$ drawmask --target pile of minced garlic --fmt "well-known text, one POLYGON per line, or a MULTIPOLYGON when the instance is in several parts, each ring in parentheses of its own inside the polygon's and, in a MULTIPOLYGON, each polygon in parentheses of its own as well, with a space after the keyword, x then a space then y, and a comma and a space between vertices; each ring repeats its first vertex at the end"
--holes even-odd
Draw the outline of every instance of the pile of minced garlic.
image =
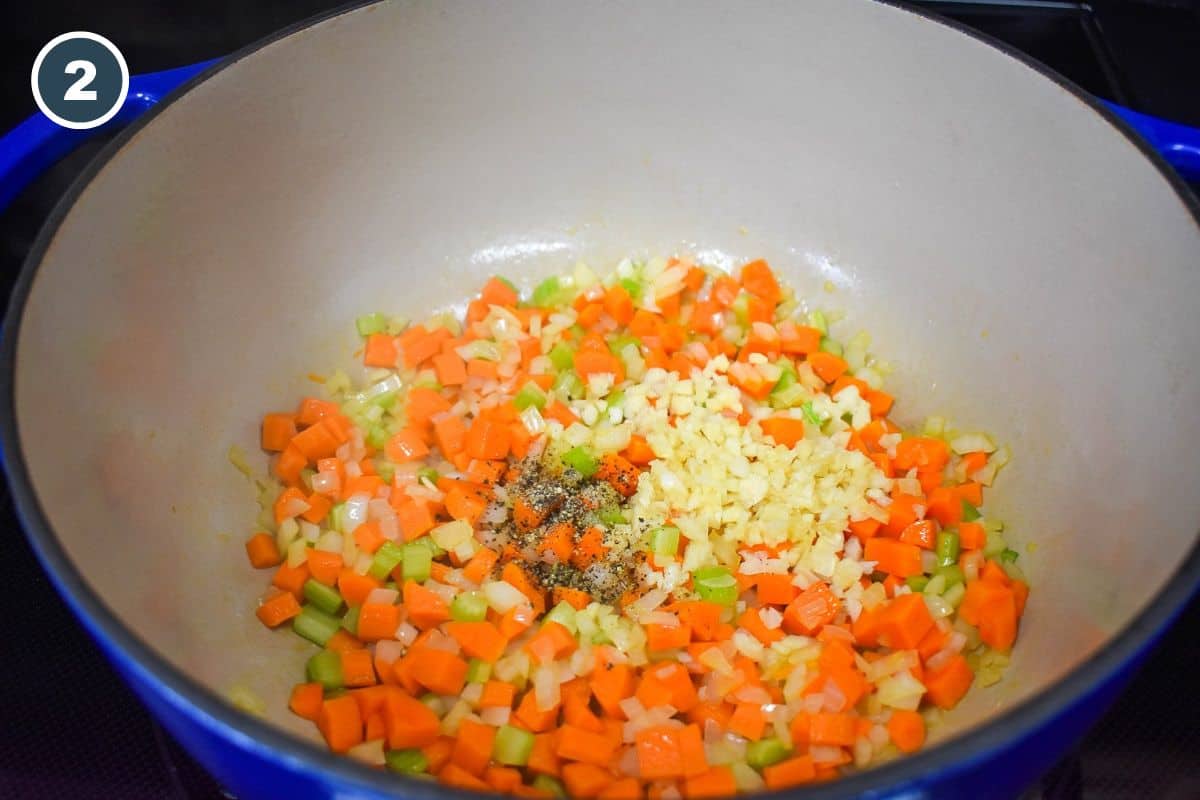
POLYGON ((569 442, 583 444, 601 437, 620 447, 633 433, 645 437, 656 455, 632 499, 631 533, 635 538, 662 524, 676 525, 687 540, 683 562, 671 564, 662 570, 643 569, 646 586, 672 591, 683 585, 694 569, 713 560, 738 567, 743 573, 790 572, 830 581, 834 592, 848 601, 848 610, 855 610, 859 578, 868 571, 856 541, 846 542, 847 522, 873 517, 884 519, 892 482, 861 452, 845 449, 853 425, 870 421, 869 407, 852 386, 832 398, 815 392, 809 406, 824 425, 805 422, 806 437, 793 448, 777 445, 760 430, 756 419, 781 413, 804 419, 802 409, 756 411, 748 425, 738 419, 744 412, 740 392, 726 377, 732 363, 721 355, 687 377, 651 368, 612 405, 601 400, 611 387, 592 385, 588 397, 571 404, 585 421, 598 421, 590 429, 576 423, 562 433, 569 442), (765 544, 779 552, 776 558, 746 548, 765 544))

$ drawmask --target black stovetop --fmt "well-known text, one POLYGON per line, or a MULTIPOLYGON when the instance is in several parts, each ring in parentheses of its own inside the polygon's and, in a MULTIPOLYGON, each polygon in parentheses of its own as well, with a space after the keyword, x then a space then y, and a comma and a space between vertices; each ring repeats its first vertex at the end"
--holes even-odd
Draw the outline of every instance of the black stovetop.
MULTIPOLYGON (((0 560, 0 583, 17 602, 6 616, 0 687, 0 798, 99 800, 202 799, 222 797, 218 785, 180 749, 124 686, 56 594, 19 532, 6 487, 0 484, 0 529, 6 532, 6 557, 0 560)), ((1095 94, 1165 118, 1200 127, 1200 0, 1077 3, 998 1, 988 2, 916 2, 1011 44, 1062 73, 1095 94)), ((1025 794, 1026 800, 1060 798, 1200 798, 1200 729, 1196 725, 1196 676, 1200 673, 1200 600, 1195 602, 1109 714, 1065 759, 1025 794)), ((314 0, 222 0, 206 3, 138 0, 116 4, 46 0, 7 21, 0 42, 0 131, 9 128, 33 110, 27 73, 39 47, 59 32, 82 29, 102 32, 121 46, 133 72, 148 72, 222 55, 289 23, 338 4, 314 0)), ((40 224, 71 180, 104 143, 89 143, 28 188, 0 218, 0 297, 5 299, 40 224)))

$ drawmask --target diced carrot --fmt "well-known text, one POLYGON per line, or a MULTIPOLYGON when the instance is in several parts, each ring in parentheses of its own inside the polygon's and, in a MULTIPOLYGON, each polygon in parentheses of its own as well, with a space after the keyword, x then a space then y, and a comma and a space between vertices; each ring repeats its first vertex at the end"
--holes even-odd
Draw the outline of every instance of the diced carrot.
POLYGON ((450 613, 448 604, 439 594, 412 580, 408 580, 404 583, 402 591, 404 605, 408 615, 408 621, 421 630, 427 630, 443 623, 450 619, 450 613))
POLYGON ((273 468, 274 474, 286 484, 293 487, 299 484, 302 470, 307 466, 308 461, 305 455, 294 443, 289 443, 276 459, 273 468))
POLYGON ((481 778, 476 776, 454 763, 447 763, 437 775, 439 782, 445 785, 460 789, 465 789, 478 792, 487 792, 491 789, 481 778))
POLYGON ((591 601, 591 597, 586 591, 565 586, 558 586, 553 589, 551 595, 551 604, 555 606, 562 602, 566 602, 577 610, 583 610, 591 601))
POLYGON ((936 544, 938 529, 937 523, 933 520, 919 520, 907 526, 901 533, 899 538, 901 542, 914 545, 926 550, 933 550, 936 544))
POLYGON ((499 707, 504 708, 511 708, 515 697, 515 688, 511 683, 495 680, 489 680, 484 685, 479 704, 481 708, 499 707))
POLYGON ((954 487, 962 499, 977 507, 983 505, 983 489, 982 484, 975 482, 966 482, 954 487))
POLYGON ((493 419, 477 417, 468 429, 465 440, 465 452, 472 458, 484 460, 503 459, 508 455, 511 442, 511 432, 508 426, 493 419))
POLYGON ((768 646, 784 638, 784 632, 782 628, 768 629, 760 616, 758 608, 749 608, 736 620, 739 626, 750 633, 763 644, 768 646))
POLYGON ((306 563, 312 578, 328 586, 333 586, 337 581, 343 565, 342 553, 329 552, 309 547, 306 557, 306 563))
POLYGON ((847 713, 815 713, 810 716, 809 725, 809 742, 816 745, 852 746, 855 742, 857 730, 857 720, 855 715, 847 713))
POLYGON ((864 542, 874 536, 879 530, 882 524, 874 518, 867 518, 859 521, 851 521, 849 524, 849 531, 858 538, 860 542, 864 542))
POLYGON ((953 489, 945 487, 936 487, 927 493, 926 508, 926 516, 935 520, 944 527, 953 527, 959 524, 962 516, 962 506, 960 497, 953 489))
MULTIPOLYGON (((435 712, 423 703, 396 687, 385 687, 388 691, 384 696, 383 711, 388 749, 423 748, 435 745, 439 740, 439 728, 440 722, 435 712)), ((429 756, 431 767, 435 761, 435 757, 429 756)), ((449 749, 443 759, 448 758, 449 749)))
POLYGON ((262 569, 278 565, 283 560, 274 537, 264 532, 255 533, 246 543, 245 547, 250 563, 254 568, 262 569))
POLYGON ((356 545, 363 552, 373 554, 387 540, 383 535, 381 527, 377 520, 369 520, 360 524, 354 529, 353 538, 356 545))
POLYGON ((464 490, 459 486, 446 493, 444 501, 447 513, 454 519, 465 521, 474 526, 485 510, 487 505, 487 500, 478 492, 464 490))
POLYGON ((729 731, 752 741, 757 741, 762 738, 766 728, 767 718, 760 704, 738 702, 727 726, 729 731))
POLYGON ((498 559, 496 552, 486 547, 482 547, 472 557, 463 568, 463 576, 468 580, 477 584, 482 584, 491 573, 498 559))
POLYGON ((723 607, 718 604, 705 601, 685 601, 677 604, 676 612, 682 622, 690 627, 694 639, 698 641, 714 641, 720 622, 720 617, 723 607))
POLYGON ((430 452, 420 432, 411 427, 405 427, 386 441, 384 451, 387 458, 396 463, 404 463, 423 459, 430 452))
POLYGON ((615 780, 597 794, 598 800, 640 800, 642 794, 640 784, 636 778, 628 777, 615 780))
POLYGON ((456 654, 428 647, 419 647, 409 652, 413 659, 409 666, 416 681, 432 692, 444 695, 457 695, 465 684, 468 663, 456 654))
POLYGON ((708 767, 699 726, 690 724, 682 728, 652 727, 637 732, 635 739, 640 775, 643 779, 654 780, 693 777, 707 772, 708 767))
POLYGON ((484 303, 508 308, 515 307, 519 299, 518 293, 508 284, 500 278, 492 276, 484 286, 481 292, 480 298, 484 303))
POLYGON ((947 444, 942 440, 930 437, 918 437, 903 439, 896 447, 896 454, 893 459, 896 469, 902 471, 906 471, 914 468, 921 469, 942 470, 949 458, 949 450, 947 444))
POLYGON ((776 790, 789 788, 814 781, 817 777, 816 770, 811 755, 808 754, 788 759, 766 767, 761 771, 764 781, 768 789, 776 790))
POLYGON ((533 582, 522 568, 514 562, 509 562, 502 568, 501 579, 511 584, 523 593, 530 600, 536 614, 540 616, 545 611, 545 600, 544 593, 533 582))
POLYGON ((406 416, 409 425, 421 427, 430 424, 432 417, 443 412, 450 410, 451 404, 438 392, 426 387, 413 387, 408 392, 408 399, 406 407, 406 416))
POLYGON ((741 281, 744 288, 752 294, 766 301, 773 306, 779 303, 781 292, 780 287, 771 269, 765 260, 759 259, 743 265, 741 272, 741 281))
POLYGON ((803 420, 784 416, 774 416, 761 420, 759 423, 764 435, 770 437, 779 445, 791 448, 804 438, 805 429, 803 420))
POLYGON ((362 687, 374 685, 377 681, 374 669, 371 652, 366 649, 350 649, 339 652, 343 677, 343 683, 348 687, 362 687))
POLYGON ((416 500, 405 500, 396 508, 397 520, 403 537, 406 542, 415 540, 433 528, 437 522, 427 502, 416 500))
POLYGON ((668 704, 684 714, 699 702, 698 694, 689 674, 683 666, 674 662, 663 662, 644 670, 635 695, 646 708, 668 704))
POLYGON ((876 417, 883 416, 889 413, 894 404, 894 396, 884 391, 875 389, 867 389, 863 395, 869 406, 872 415, 876 417))
POLYGON ((273 504, 273 512, 276 523, 280 525, 285 519, 293 518, 308 508, 306 495, 299 488, 291 487, 282 491, 273 504))
POLYGON ((558 522, 545 531, 536 547, 537 554, 553 553, 558 563, 564 563, 570 560, 573 552, 574 542, 574 526, 569 522, 558 522))
POLYGON ((297 597, 290 592, 282 591, 261 603, 256 611, 257 616, 267 627, 274 628, 298 615, 301 610, 297 597))
POLYGON ((288 413, 269 413, 264 416, 261 431, 261 449, 271 452, 281 452, 286 448, 297 432, 295 421, 295 415, 288 413))
POLYGON ((935 624, 921 593, 911 593, 896 597, 887 604, 879 623, 879 642, 895 650, 915 649, 924 637, 935 624))
POLYGON ((647 638, 646 647, 649 652, 660 652, 672 649, 685 647, 691 642, 691 629, 686 625, 682 624, 670 626, 658 624, 649 624, 645 626, 647 638))
POLYGON ((602 457, 594 478, 607 482, 623 497, 631 497, 637 490, 640 475, 639 471, 630 461, 615 453, 608 453, 602 457))
POLYGON ((341 438, 336 427, 330 424, 331 416, 326 416, 316 423, 301 431, 293 437, 289 446, 295 446, 303 455, 307 462, 314 463, 319 459, 333 456, 341 442, 341 438))
POLYGON ((819 351, 822 335, 819 329, 806 326, 800 326, 789 321, 780 324, 779 329, 781 340, 781 348, 784 353, 795 355, 805 355, 819 351))
POLYGON ((554 621, 545 621, 537 633, 525 644, 524 650, 530 654, 536 663, 545 664, 573 652, 578 646, 578 642, 566 627, 554 621))
POLYGON ((920 551, 917 546, 885 538, 876 537, 868 540, 864 547, 864 560, 877 562, 877 569, 900 578, 905 578, 922 573, 920 551))
POLYGON ((645 439, 639 435, 631 435, 629 443, 623 453, 624 456, 628 461, 636 466, 646 466, 655 458, 655 454, 645 439))
POLYGON ((586 382, 591 375, 602 374, 611 374, 618 383, 624 379, 624 368, 621 360, 607 351, 585 350, 581 349, 574 354, 574 365, 576 373, 586 382))
POLYGON ((832 383, 848 369, 848 363, 840 357, 820 350, 809 353, 806 357, 807 362, 818 376, 826 383, 832 383))
POLYGON ((633 668, 627 664, 607 662, 602 665, 598 664, 590 679, 590 689, 597 702, 611 718, 624 718, 624 714, 620 707, 620 701, 634 696, 636 688, 636 678, 633 668))
POLYGON ((707 771, 699 775, 687 778, 684 785, 684 796, 690 800, 698 800, 710 798, 729 798, 737 794, 737 785, 731 768, 727 766, 713 766, 707 771))
POLYGON ((560 703, 549 709, 538 709, 536 700, 535 692, 531 690, 525 694, 514 713, 514 718, 531 732, 540 733, 550 730, 556 722, 560 708, 560 703))
POLYGON ((615 754, 618 743, 614 743, 605 736, 570 724, 565 724, 558 730, 556 754, 560 759, 588 763, 603 767, 608 765, 615 754))
POLYGON ((454 748, 451 755, 451 762, 474 775, 482 775, 490 760, 497 729, 468 718, 461 721, 455 737, 454 748))
POLYGON ((891 740, 902 753, 911 753, 917 751, 924 744, 926 731, 923 717, 917 711, 899 710, 894 710, 886 725, 891 740))
POLYGON ((348 695, 327 699, 323 703, 317 717, 317 725, 329 748, 334 752, 343 753, 363 741, 363 721, 358 704, 354 698, 348 695))
POLYGON ((444 625, 445 632, 457 641, 464 652, 469 656, 489 662, 495 662, 503 655, 507 640, 491 622, 480 621, 476 622, 449 622, 444 625))
POLYGON ((562 779, 569 796, 575 798, 595 798, 607 787, 614 782, 614 777, 610 771, 594 764, 579 762, 565 764, 562 769, 562 779))
POLYGON ((571 555, 571 564, 579 569, 585 569, 596 561, 602 558, 611 549, 604 544, 604 530, 598 526, 592 526, 576 541, 574 550, 571 555))
POLYGON ((985 527, 980 522, 960 522, 958 529, 960 539, 960 543, 963 550, 975 550, 983 548, 986 544, 987 539, 985 527))
POLYGON ((955 706, 966 693, 974 679, 974 675, 963 656, 955 655, 939 669, 926 669, 924 677, 924 682, 930 700, 941 709, 949 709, 955 706))
POLYGON ((364 347, 363 363, 367 366, 374 367, 395 368, 399 355, 395 337, 382 333, 368 335, 364 347))
POLYGON ((385 639, 393 639, 401 621, 401 610, 398 606, 382 603, 364 603, 360 608, 357 626, 357 636, 364 641, 375 641, 385 639))
POLYGON ((1009 588, 1013 591, 1016 614, 1018 618, 1022 617, 1027 601, 1029 593, 1029 588, 1028 584, 1020 580, 1013 580, 1009 588))
POLYGON ((495 380, 499 378, 498 366, 496 362, 483 359, 469 359, 466 365, 468 377, 479 378, 485 380, 495 380))
POLYGON ((298 599, 302 598, 303 584, 311 576, 306 562, 292 568, 285 562, 279 566, 272 579, 272 586, 292 594, 298 599))
POLYGON ((828 585, 822 581, 816 581, 797 596, 787 607, 784 613, 783 626, 788 632, 805 635, 814 635, 821 627, 834 619, 841 607, 840 601, 833 595, 828 585))
POLYGON ((289 702, 289 707, 294 713, 303 718, 314 721, 318 718, 323 701, 323 686, 318 682, 296 684, 291 691, 289 702))

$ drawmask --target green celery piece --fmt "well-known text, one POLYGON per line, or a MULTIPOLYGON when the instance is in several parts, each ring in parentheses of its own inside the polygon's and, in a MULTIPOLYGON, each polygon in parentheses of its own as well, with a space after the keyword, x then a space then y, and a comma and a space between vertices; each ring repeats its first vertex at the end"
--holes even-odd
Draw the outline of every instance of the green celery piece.
POLYGON ((611 353, 615 355, 620 356, 622 352, 628 345, 632 344, 640 350, 641 344, 640 338, 627 334, 615 335, 608 344, 611 353))
POLYGON ((785 390, 795 385, 798 381, 796 373, 790 369, 784 369, 779 379, 771 390, 771 394, 776 394, 785 390))
POLYGON ((1011 548, 1007 548, 1000 553, 1000 559, 1002 563, 1015 563, 1019 557, 1019 553, 1011 548))
POLYGON ((534 777, 531 783, 531 787, 551 793, 554 798, 566 798, 567 794, 564 786, 558 779, 549 775, 541 774, 534 777))
POLYGON ((624 390, 618 389, 609 393, 606 399, 606 408, 609 409, 613 408, 623 403, 625 396, 624 390))
POLYGON ((368 428, 368 432, 365 438, 366 442, 373 448, 377 450, 383 450, 386 446, 389 437, 386 428, 380 425, 373 425, 368 428))
POLYGON ((468 669, 466 679, 468 683, 484 683, 488 681, 491 675, 491 664, 481 659, 473 658, 468 662, 468 669))
POLYGON ((611 527, 615 525, 624 524, 626 520, 623 513, 619 507, 611 506, 607 506, 600 509, 597 513, 597 519, 606 526, 611 527))
POLYGON ((310 657, 306 665, 306 676, 309 681, 321 683, 324 689, 331 690, 342 688, 343 684, 343 677, 340 654, 336 651, 322 650, 310 657))
POLYGON ((954 586, 965 582, 965 577, 961 568, 955 564, 950 565, 941 566, 935 571, 935 575, 939 575, 943 577, 947 591, 954 586))
POLYGON ((356 636, 358 620, 361 608, 360 606, 350 607, 343 616, 341 622, 341 627, 349 633, 356 636))
POLYGON ((377 312, 373 312, 356 318, 356 327, 359 335, 365 337, 377 333, 381 333, 387 328, 388 320, 384 314, 377 312))
POLYGON ((547 398, 545 394, 536 383, 530 381, 525 383, 518 393, 513 397, 513 402, 518 410, 523 411, 532 406, 540 410, 544 408, 547 402, 547 398))
POLYGON ((950 531, 941 531, 937 536, 935 552, 938 560, 938 565, 944 567, 956 564, 960 550, 960 538, 958 533, 950 531))
POLYGON ((651 530, 648 535, 649 547, 651 551, 657 555, 668 556, 673 556, 677 553, 680 537, 680 530, 674 526, 660 526, 651 530))
POLYGON ((440 477, 439 473, 436 469, 429 467, 421 467, 417 472, 418 480, 427 480, 431 483, 436 484, 440 477))
POLYGON ((819 330, 823 336, 828 334, 828 323, 822 311, 814 310, 808 314, 808 326, 819 330))
POLYGON ((839 357, 843 356, 843 348, 841 344, 827 336, 823 336, 821 340, 820 347, 821 351, 832 354, 839 357))
POLYGON ((906 580, 906 584, 914 592, 922 592, 929 582, 930 578, 924 575, 911 575, 906 580))
POLYGON ((785 760, 791 754, 791 750, 780 740, 774 737, 768 737, 755 742, 749 743, 746 749, 746 761, 752 767, 759 770, 785 760))
POLYGON ((800 405, 802 415, 806 421, 813 425, 818 426, 823 424, 824 418, 816 412, 811 401, 806 401, 800 405))
POLYGON ((636 302, 641 296, 643 290, 642 283, 632 278, 623 278, 618 280, 618 284, 624 288, 636 302))
POLYGON ((469 591, 456 595, 450 604, 450 614, 455 621, 466 622, 477 622, 482 621, 486 618, 488 607, 487 599, 481 592, 469 591))
POLYGON ((342 607, 343 599, 337 590, 309 577, 303 585, 303 594, 305 599, 315 607, 329 614, 335 614, 342 607))
POLYGON ((549 277, 535 288, 531 297, 531 304, 536 307, 554 307, 564 305, 572 299, 573 293, 573 288, 570 284, 564 285, 562 280, 557 277, 549 277))
POLYGON ((736 602, 738 594, 737 581, 728 569, 718 566, 708 566, 697 569, 693 574, 693 581, 696 591, 702 599, 724 605, 732 605, 736 602))
POLYGON ((420 749, 402 749, 400 750, 389 750, 385 752, 385 763, 389 770, 403 774, 415 775, 427 772, 429 764, 427 759, 420 749))
POLYGON ((581 445, 571 448, 562 457, 563 463, 579 472, 585 478, 589 478, 595 475, 599 467, 599 461, 589 449, 581 445))
POLYGON ((431 548, 421 543, 421 539, 407 544, 401 548, 401 560, 404 580, 411 580, 422 583, 430 579, 433 554, 431 548))
POLYGON ((300 614, 293 619, 292 627, 297 634, 323 647, 336 632, 340 626, 340 619, 319 609, 312 605, 306 604, 302 608, 300 614))
POLYGON ((962 515, 962 520, 966 522, 972 522, 980 519, 981 515, 977 508, 965 499, 961 499, 962 515))
POLYGON ((534 736, 531 732, 505 724, 497 730, 493 744, 492 757, 498 763, 510 766, 523 766, 527 764, 534 745, 534 736))
POLYGON ((383 580, 402 562, 403 554, 402 548, 390 541, 385 541, 375 553, 368 571, 369 575, 377 580, 383 580))
POLYGON ((564 342, 557 342, 548 354, 548 356, 555 370, 560 372, 571 369, 574 363, 574 357, 575 351, 570 345, 564 342))
POLYGON ((565 601, 563 601, 558 604, 546 614, 543 620, 543 625, 547 622, 556 622, 564 626, 573 634, 577 633, 576 612, 575 608, 565 601))
POLYGON ((578 398, 583 396, 585 389, 584 384, 577 374, 573 369, 560 372, 552 387, 554 391, 560 395, 560 397, 564 395, 570 398, 578 398))

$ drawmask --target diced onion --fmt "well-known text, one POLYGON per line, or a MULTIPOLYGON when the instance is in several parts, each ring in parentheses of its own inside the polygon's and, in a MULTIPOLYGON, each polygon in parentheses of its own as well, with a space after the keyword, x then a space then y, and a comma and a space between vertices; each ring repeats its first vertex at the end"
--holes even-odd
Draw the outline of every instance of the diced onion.
POLYGON ((483 584, 481 588, 484 593, 490 607, 500 614, 506 613, 513 608, 522 604, 528 604, 529 600, 520 590, 505 581, 491 581, 483 584))
POLYGON ((393 605, 399 600, 399 593, 397 590, 384 588, 373 588, 367 595, 364 601, 365 604, 376 604, 393 605))

